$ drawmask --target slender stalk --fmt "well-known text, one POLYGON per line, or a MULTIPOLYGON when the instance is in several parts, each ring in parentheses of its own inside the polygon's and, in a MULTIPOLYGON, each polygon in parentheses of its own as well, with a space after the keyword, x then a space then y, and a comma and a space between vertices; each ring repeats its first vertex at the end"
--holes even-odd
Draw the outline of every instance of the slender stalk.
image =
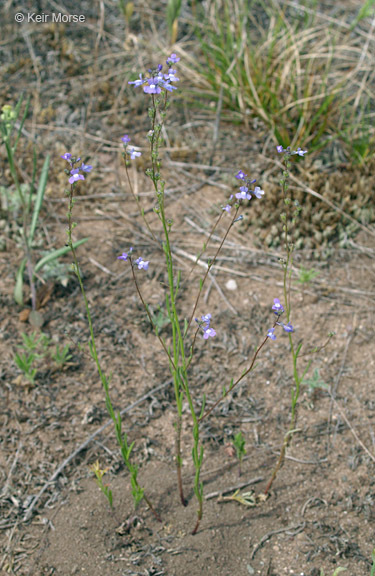
POLYGON ((72 253, 74 264, 74 270, 78 279, 82 295, 84 301, 90 334, 90 347, 91 355, 96 365, 101 382, 105 393, 106 405, 108 412, 114 423, 115 427, 116 436, 122 455, 124 462, 130 473, 134 499, 136 506, 143 498, 157 520, 161 521, 160 517, 154 508, 150 500, 138 483, 137 476, 137 467, 132 464, 130 460, 130 456, 134 443, 128 447, 127 434, 122 432, 122 423, 120 414, 115 414, 110 396, 108 379, 102 370, 96 347, 93 325, 91 314, 79 267, 78 261, 72 238, 72 231, 74 227, 72 220, 72 213, 74 201, 73 197, 74 193, 74 185, 72 183, 69 194, 68 227, 68 243, 72 253))
MULTIPOLYGON (((266 336, 262 343, 257 349, 254 355, 249 367, 245 371, 226 391, 199 419, 200 422, 204 420, 228 395, 251 371, 253 369, 255 361, 260 351, 263 347, 269 338, 270 337, 266 336)), ((274 327, 277 325, 277 319, 273 326, 274 327)))
POLYGON ((192 313, 189 320, 187 327, 185 331, 185 337, 187 333, 193 319, 199 302, 203 287, 210 271, 216 260, 223 246, 234 223, 238 214, 239 206, 237 206, 235 213, 225 234, 212 260, 207 267, 206 272, 200 286, 195 302, 192 313))
MULTIPOLYGON (((286 258, 283 264, 283 291, 287 321, 289 324, 291 312, 291 304, 290 300, 291 290, 291 274, 293 259, 293 253, 294 247, 292 242, 288 240, 289 222, 294 225, 294 218, 297 213, 297 211, 292 219, 290 212, 290 206, 291 198, 287 197, 288 184, 290 164, 290 151, 289 147, 284 156, 284 163, 285 167, 281 181, 281 185, 284 198, 284 203, 286 207, 286 212, 280 216, 283 223, 284 238, 284 242, 286 253, 286 258)), ((295 350, 291 333, 288 333, 293 366, 293 370, 294 388, 292 388, 291 411, 290 423, 288 431, 285 435, 278 459, 269 481, 263 493, 268 494, 279 471, 283 465, 287 449, 290 443, 297 424, 297 410, 301 383, 311 363, 311 360, 301 376, 299 375, 297 364, 299 354, 302 344, 295 350)))

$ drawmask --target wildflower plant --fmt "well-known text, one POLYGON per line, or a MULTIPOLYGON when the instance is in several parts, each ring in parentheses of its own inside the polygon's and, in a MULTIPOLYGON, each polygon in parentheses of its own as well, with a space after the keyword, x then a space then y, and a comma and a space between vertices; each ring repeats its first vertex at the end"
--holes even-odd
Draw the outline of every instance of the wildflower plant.
MULTIPOLYGON (((291 322, 292 307, 291 302, 291 280, 294 250, 294 245, 292 239, 294 229, 301 211, 301 207, 297 201, 293 202, 288 190, 288 183, 292 156, 303 157, 308 151, 300 148, 294 151, 290 147, 284 148, 280 144, 276 148, 278 154, 282 154, 284 167, 280 183, 284 199, 285 210, 280 216, 286 257, 280 260, 283 270, 283 305, 277 297, 272 308, 277 318, 275 325, 281 326, 288 336, 293 369, 293 383, 291 391, 291 412, 289 429, 285 435, 278 460, 265 489, 265 494, 269 493, 277 474, 284 462, 286 451, 296 430, 298 401, 300 394, 301 385, 312 363, 312 357, 308 360, 304 368, 300 369, 298 360, 302 356, 311 356, 326 346, 334 334, 329 332, 327 341, 321 346, 305 353, 301 354, 303 342, 301 340, 296 346, 293 339, 294 328, 291 322), (280 320, 283 314, 286 322, 280 320)), ((268 333, 270 339, 275 340, 274 325, 268 333)))
MULTIPOLYGON (((115 412, 111 399, 109 387, 111 376, 107 376, 103 371, 96 347, 92 318, 78 262, 76 251, 76 243, 74 243, 72 237, 73 231, 76 225, 72 218, 75 200, 74 196, 75 188, 79 181, 85 180, 85 176, 81 172, 88 173, 92 171, 92 166, 85 165, 83 161, 79 167, 81 159, 74 156, 70 153, 65 153, 61 158, 68 162, 69 167, 65 169, 67 175, 69 180, 70 188, 66 190, 69 204, 68 209, 68 227, 66 231, 68 238, 67 244, 72 253, 73 259, 72 269, 76 275, 79 283, 85 306, 90 335, 89 346, 91 356, 96 365, 97 369, 104 391, 107 410, 114 424, 116 437, 124 463, 129 472, 133 498, 136 506, 144 499, 150 509, 158 520, 160 519, 151 502, 138 481, 138 468, 132 461, 131 456, 134 445, 134 442, 129 444, 127 433, 123 430, 121 414, 115 412), (78 174, 82 177, 77 178, 78 174)), ((108 499, 112 501, 112 495, 104 492, 108 499)), ((124 253, 121 258, 125 260, 129 257, 124 253)), ((99 480, 97 473, 96 475, 97 480, 99 480)))
MULTIPOLYGON (((292 393, 290 428, 285 436, 280 457, 265 490, 267 494, 284 460, 285 452, 295 428, 300 386, 312 361, 301 372, 297 366, 302 344, 295 346, 292 337, 295 330, 291 320, 290 283, 293 254, 293 247, 289 239, 290 230, 299 212, 299 206, 295 206, 291 219, 289 212, 282 215, 283 230, 287 257, 282 261, 284 272, 283 301, 275 297, 270 313, 274 313, 274 321, 262 339, 247 367, 235 378, 224 384, 221 393, 206 409, 206 395, 198 400, 192 393, 190 367, 198 341, 207 346, 219 333, 215 319, 209 311, 201 309, 200 301, 204 285, 231 230, 242 219, 241 209, 250 202, 261 200, 265 192, 258 186, 254 186, 256 181, 240 169, 236 174, 238 190, 230 196, 220 211, 209 235, 196 259, 195 264, 203 258, 213 234, 220 222, 225 225, 225 231, 213 257, 207 260, 205 275, 200 279, 191 308, 191 313, 186 317, 181 316, 179 302, 182 275, 176 269, 171 247, 172 243, 173 221, 168 215, 160 149, 163 142, 162 134, 169 106, 169 95, 176 90, 179 79, 175 66, 181 59, 174 53, 166 60, 167 72, 163 71, 163 65, 139 74, 138 78, 128 82, 137 90, 141 89, 150 100, 148 112, 151 128, 147 134, 150 150, 150 164, 145 173, 151 180, 155 199, 154 211, 160 224, 159 231, 153 229, 146 217, 138 197, 134 192, 128 170, 128 162, 135 161, 142 153, 138 146, 131 144, 132 138, 127 134, 121 138, 123 146, 123 156, 128 183, 149 233, 165 258, 166 289, 165 302, 168 321, 168 335, 161 334, 161 327, 143 295, 142 286, 148 271, 153 265, 153 256, 139 255, 136 247, 127 247, 117 258, 122 264, 130 267, 131 275, 136 290, 160 345, 165 354, 173 382, 176 407, 175 423, 175 458, 177 470, 177 483, 181 504, 186 507, 182 476, 182 457, 181 434, 183 423, 183 405, 188 406, 192 428, 192 461, 195 469, 194 480, 194 492, 198 503, 197 518, 191 534, 196 534, 203 516, 203 483, 201 479, 201 471, 204 459, 204 448, 200 432, 201 424, 215 409, 253 370, 259 354, 268 341, 274 341, 281 330, 288 337, 293 362, 294 386, 292 393)), ((69 200, 68 219, 68 243, 73 256, 73 268, 79 282, 85 305, 90 334, 89 342, 91 355, 97 367, 104 391, 107 409, 114 423, 117 441, 125 464, 128 468, 135 505, 144 499, 155 516, 159 518, 138 478, 138 469, 131 458, 134 444, 123 429, 120 414, 115 412, 110 395, 110 378, 103 372, 95 343, 94 328, 73 242, 72 234, 76 225, 72 219, 75 188, 91 169, 67 152, 61 157, 70 164, 66 171, 71 189, 66 191, 69 200)), ((284 155, 285 167, 281 183, 287 210, 291 201, 287 194, 290 160, 292 156, 302 157, 308 152, 300 148, 294 151, 279 146, 277 151, 284 155)), ((246 451, 243 438, 240 432, 234 440, 240 464, 246 451)))

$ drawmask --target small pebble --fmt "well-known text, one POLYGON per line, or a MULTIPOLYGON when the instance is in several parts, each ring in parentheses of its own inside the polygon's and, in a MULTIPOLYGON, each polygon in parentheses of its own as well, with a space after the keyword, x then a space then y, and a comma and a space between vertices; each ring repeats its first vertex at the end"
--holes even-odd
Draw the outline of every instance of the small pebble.
POLYGON ((231 279, 227 281, 225 285, 227 289, 233 291, 237 290, 238 287, 236 281, 233 279, 231 279))

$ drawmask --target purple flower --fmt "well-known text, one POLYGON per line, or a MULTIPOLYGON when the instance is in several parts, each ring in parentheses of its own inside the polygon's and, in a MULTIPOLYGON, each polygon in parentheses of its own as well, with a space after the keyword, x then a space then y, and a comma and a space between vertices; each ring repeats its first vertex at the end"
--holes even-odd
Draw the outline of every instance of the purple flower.
POLYGON ((71 160, 72 154, 70 153, 65 153, 65 154, 61 156, 61 158, 66 160, 69 161, 71 160))
POLYGON ((289 332, 294 332, 294 329, 290 322, 287 324, 281 324, 285 332, 291 333, 289 332))
POLYGON ((86 165, 82 162, 81 168, 80 168, 82 171, 89 172, 93 169, 92 165, 86 165))
POLYGON ((147 84, 144 88, 144 92, 150 94, 159 94, 161 93, 161 89, 159 85, 158 86, 160 78, 158 77, 152 77, 148 79, 147 80, 147 84))
POLYGON ((168 66, 169 65, 177 63, 181 59, 174 53, 172 53, 170 57, 169 57, 166 62, 168 66))
POLYGON ((79 180, 85 180, 84 176, 78 173, 78 169, 70 171, 75 173, 69 178, 69 183, 72 184, 78 181, 79 180))
POLYGON ((224 210, 228 212, 228 214, 231 210, 231 207, 228 203, 226 206, 222 207, 222 210, 224 210))
POLYGON ((208 338, 216 336, 216 331, 213 329, 209 327, 208 327, 204 329, 204 331, 203 338, 207 340, 208 338))
POLYGON ((122 142, 126 145, 131 141, 131 139, 127 134, 125 135, 121 138, 122 142))
POLYGON ((201 318, 202 322, 207 324, 206 328, 208 328, 210 324, 211 317, 212 317, 210 313, 206 315, 202 315, 201 318))
POLYGON ((170 91, 177 90, 177 87, 174 86, 165 82, 164 84, 163 82, 163 86, 166 90, 170 91))
POLYGON ((128 150, 127 151, 128 155, 129 153, 132 160, 133 160, 137 157, 139 157, 141 156, 141 152, 137 152, 134 148, 135 147, 133 147, 128 150))
POLYGON ((267 337, 273 340, 277 339, 276 338, 275 334, 274 333, 275 328, 270 328, 267 333, 267 337))
POLYGON ((149 261, 144 261, 143 258, 139 257, 136 261, 135 259, 135 264, 137 264, 138 268, 138 269, 142 269, 147 270, 149 266, 149 261))
POLYGON ((258 186, 256 186, 253 192, 255 196, 259 199, 261 199, 264 194, 264 191, 258 186))
POLYGON ((174 69, 170 68, 167 75, 166 73, 164 76, 165 80, 169 80, 169 82, 174 82, 179 81, 179 78, 176 76, 175 75, 177 71, 174 69))
POLYGON ((237 179, 244 180, 246 178, 246 174, 241 170, 237 173, 236 177, 237 179))
POLYGON ((130 247, 128 253, 124 252, 125 253, 121 253, 123 254, 116 259, 120 259, 126 261, 128 258, 130 254, 133 250, 133 247, 130 247))
POLYGON ((235 195, 237 199, 249 200, 251 199, 251 195, 248 192, 249 189, 245 186, 244 186, 240 188, 240 192, 235 195))
POLYGON ((276 315, 281 315, 284 311, 284 309, 279 299, 275 298, 274 301, 274 303, 272 307, 272 311, 273 309, 276 315))
POLYGON ((296 152, 295 150, 292 154, 296 154, 300 156, 305 156, 303 155, 307 153, 307 150, 303 150, 299 147, 296 152))
POLYGON ((139 74, 139 79, 138 79, 134 81, 129 81, 128 84, 132 84, 136 86, 134 87, 138 87, 144 84, 146 80, 145 81, 142 77, 142 74, 139 74))
POLYGON ((282 145, 278 145, 276 148, 276 149, 278 153, 282 153, 285 152, 285 151, 282 145))

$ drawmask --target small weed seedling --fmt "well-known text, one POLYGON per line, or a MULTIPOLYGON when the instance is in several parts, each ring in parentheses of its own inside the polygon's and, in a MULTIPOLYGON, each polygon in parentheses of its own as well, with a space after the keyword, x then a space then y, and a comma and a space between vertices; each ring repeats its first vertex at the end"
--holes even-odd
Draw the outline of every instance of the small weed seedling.
POLYGON ((22 371, 27 379, 34 385, 37 373, 43 360, 48 357, 52 359, 60 371, 72 357, 70 354, 70 348, 69 343, 62 347, 57 344, 53 349, 53 342, 46 334, 34 332, 31 334, 22 333, 23 344, 17 347, 22 351, 15 354, 15 363, 22 371))
POLYGON ((37 373, 37 369, 33 367, 35 361, 39 356, 33 353, 28 353, 22 352, 15 354, 15 362, 18 367, 23 373, 27 380, 33 385, 35 384, 35 378, 37 373))
POLYGON ((109 504, 112 509, 113 503, 112 491, 108 485, 103 484, 103 476, 108 472, 108 468, 104 469, 100 469, 99 459, 94 464, 90 466, 90 470, 94 473, 96 482, 98 486, 107 499, 109 504))
MULTIPOLYGON (((283 303, 276 297, 269 312, 273 312, 273 323, 261 339, 247 366, 235 377, 229 378, 218 397, 206 405, 206 397, 197 398, 191 384, 192 376, 190 368, 196 348, 209 347, 209 342, 218 335, 211 313, 201 308, 201 297, 204 285, 231 230, 243 217, 241 212, 251 199, 261 200, 265 192, 241 169, 235 176, 239 188, 221 208, 209 235, 197 257, 195 263, 204 258, 211 238, 219 223, 225 228, 218 246, 206 263, 206 270, 197 287, 191 305, 191 312, 186 318, 181 315, 179 302, 181 282, 181 273, 177 271, 172 246, 173 220, 169 217, 159 149, 163 142, 163 131, 169 105, 168 95, 177 89, 176 84, 179 80, 175 66, 180 59, 175 53, 167 59, 167 73, 161 64, 145 76, 141 73, 137 80, 128 83, 142 89, 150 99, 149 115, 151 128, 147 136, 150 149, 150 165, 145 172, 152 182, 155 204, 154 211, 158 220, 155 230, 146 217, 138 196, 134 193, 128 171, 128 157, 133 160, 142 155, 139 148, 130 144, 131 140, 129 134, 122 137, 124 148, 123 154, 128 183, 135 199, 148 232, 153 239, 155 248, 165 257, 165 315, 168 319, 168 329, 161 334, 161 320, 152 311, 143 294, 142 284, 152 263, 150 259, 137 253, 137 248, 130 247, 117 258, 129 266, 134 286, 166 359, 173 382, 176 407, 175 416, 175 456, 177 471, 177 483, 181 504, 187 506, 182 480, 182 458, 181 433, 183 425, 183 406, 187 405, 192 429, 191 444, 192 463, 195 469, 193 489, 198 503, 197 518, 191 534, 196 534, 203 516, 203 483, 201 479, 201 471, 204 459, 204 447, 201 436, 201 424, 232 391, 252 373, 262 348, 275 340, 277 330, 288 335, 292 363, 293 377, 290 424, 283 440, 279 458, 261 497, 251 498, 251 502, 265 501, 280 468, 284 462, 286 452, 296 428, 300 387, 311 364, 311 358, 303 368, 299 368, 299 357, 315 354, 327 345, 330 335, 326 343, 301 355, 302 341, 295 345, 293 338, 294 328, 291 322, 292 313, 290 284, 292 271, 294 247, 291 238, 300 209, 299 204, 294 204, 288 194, 288 179, 293 157, 304 157, 306 150, 277 147, 277 152, 283 155, 284 167, 281 183, 286 210, 281 216, 286 257, 281 261, 284 273, 283 288, 283 303)), ((107 410, 114 423, 116 438, 125 464, 129 472, 134 502, 137 507, 143 498, 156 518, 160 519, 145 490, 138 480, 138 467, 133 462, 134 441, 130 443, 128 435, 124 430, 120 413, 116 412, 111 400, 110 379, 103 371, 96 346, 92 317, 79 266, 75 247, 72 237, 75 226, 72 217, 76 186, 92 168, 68 152, 61 157, 69 164, 66 170, 70 186, 66 191, 69 203, 67 235, 73 258, 73 269, 78 279, 84 301, 90 334, 89 345, 104 391, 107 410)), ((245 451, 244 440, 240 432, 234 441, 240 465, 245 451)))
POLYGON ((313 395, 317 392, 315 391, 324 390, 329 390, 329 385, 324 382, 320 377, 318 368, 313 371, 313 376, 309 379, 304 379, 302 383, 308 387, 308 393, 311 397, 313 395))
POLYGON ((239 463, 238 471, 240 477, 241 474, 241 466, 243 457, 246 455, 245 442, 245 440, 242 435, 241 431, 235 435, 233 442, 233 445, 236 451, 236 455, 239 463))
POLYGON ((309 285, 315 277, 319 275, 319 271, 315 270, 314 268, 308 269, 301 266, 298 272, 298 277, 297 281, 301 284, 304 285, 309 285))
POLYGON ((72 355, 70 353, 70 346, 71 345, 67 344, 65 346, 60 349, 60 347, 57 343, 55 351, 51 351, 50 356, 51 354, 51 359, 55 362, 56 366, 61 370, 67 362, 72 359, 72 355))

